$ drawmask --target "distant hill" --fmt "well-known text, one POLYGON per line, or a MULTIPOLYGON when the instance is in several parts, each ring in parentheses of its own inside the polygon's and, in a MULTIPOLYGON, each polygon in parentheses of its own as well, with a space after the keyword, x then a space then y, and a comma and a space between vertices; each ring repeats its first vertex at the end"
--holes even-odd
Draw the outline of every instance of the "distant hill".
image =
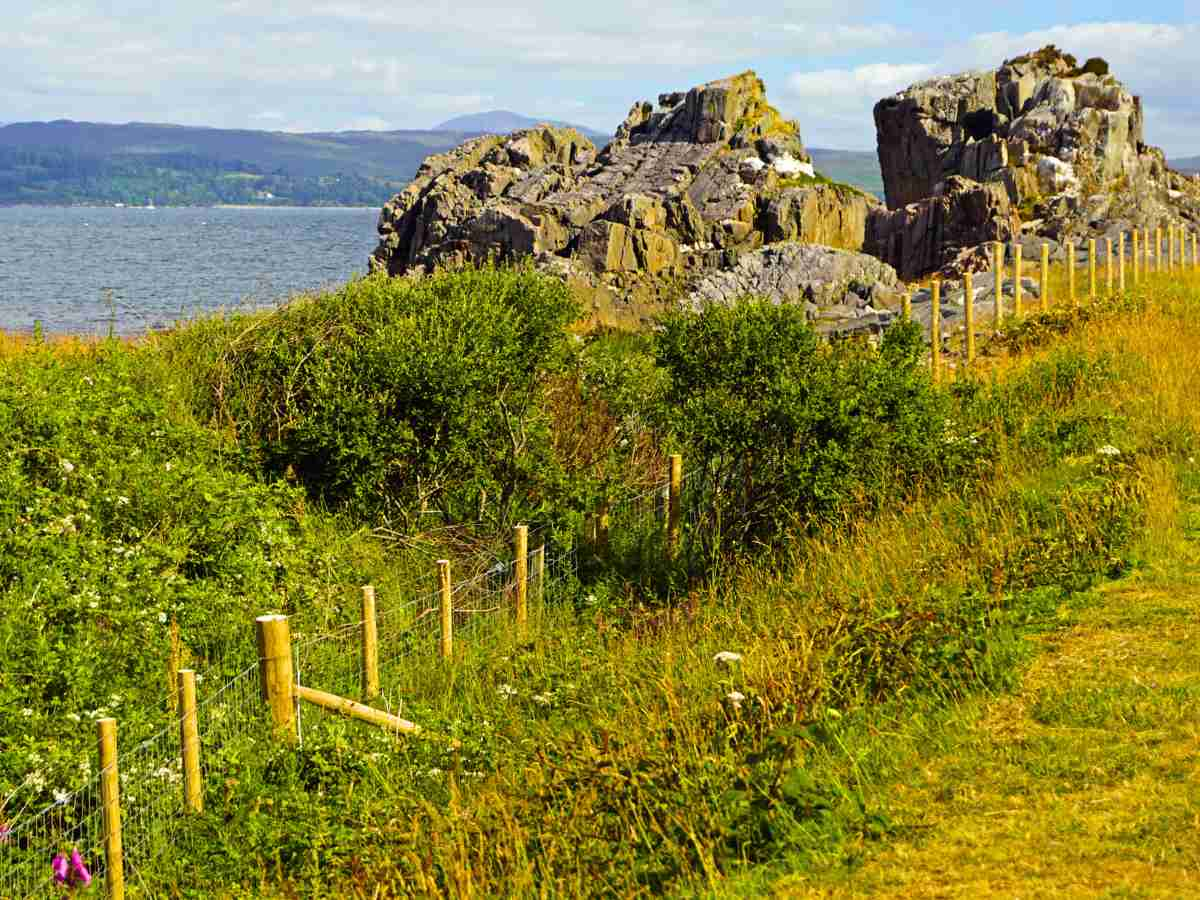
POLYGON ((833 180, 853 185, 874 194, 882 199, 884 194, 884 188, 877 154, 873 151, 851 151, 822 148, 807 148, 816 169, 833 180))
POLYGON ((301 134, 140 123, 112 124, 58 120, 50 122, 14 123, 0 128, 0 146, 14 149, 53 148, 95 157, 151 155, 187 153, 215 160, 243 160, 269 170, 283 169, 291 176, 321 176, 356 171, 364 175, 403 180, 410 179, 427 153, 444 151, 462 141, 460 134, 431 131, 343 132, 301 134))
MULTIPOLYGON (((446 152, 477 133, 508 132, 538 121, 506 110, 449 119, 438 130, 419 130, 294 133, 140 123, 115 124, 66 121, 12 123, 0 127, 0 205, 25 204, 54 205, 101 203, 200 205, 236 203, 319 205, 382 205, 411 179, 427 154, 446 152)), ((830 178, 883 194, 876 154, 815 148, 811 151, 816 167, 830 178)), ((602 146, 610 137, 586 131, 594 142, 602 146)))
POLYGON ((251 203, 317 205, 381 205, 411 179, 426 156, 453 148, 465 140, 462 132, 416 131, 310 133, 306 134, 139 123, 114 124, 61 121, 14 123, 0 128, 0 204, 145 203, 148 198, 160 205, 203 205, 219 203, 251 203))
POLYGON ((1174 170, 1190 174, 1200 173, 1200 156, 1190 157, 1191 158, 1174 159, 1169 161, 1169 164, 1174 170))
POLYGON ((574 128, 591 140, 601 146, 611 140, 613 134, 607 134, 579 125, 559 120, 534 118, 506 110, 496 110, 455 117, 437 125, 435 131, 457 131, 472 134, 506 134, 517 130, 531 127, 544 122, 557 127, 574 128))

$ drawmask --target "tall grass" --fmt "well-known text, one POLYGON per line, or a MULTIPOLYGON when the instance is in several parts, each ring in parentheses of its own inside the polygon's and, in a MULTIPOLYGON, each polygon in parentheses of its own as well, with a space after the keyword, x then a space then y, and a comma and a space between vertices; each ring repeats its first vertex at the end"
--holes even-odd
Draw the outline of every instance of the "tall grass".
MULTIPOLYGON (((635 895, 720 891, 734 878, 775 868, 818 869, 846 864, 901 825, 888 819, 885 796, 898 762, 894 740, 912 741, 956 699, 1009 686, 1028 652, 1025 636, 1065 621, 1096 580, 1140 566, 1177 534, 1174 468, 1194 453, 1200 430, 1194 399, 1200 378, 1197 284, 1153 279, 1144 302, 1112 304, 1023 343, 1029 352, 1002 354, 947 389, 953 419, 942 438, 980 448, 968 478, 920 482, 894 507, 798 530, 772 553, 742 556, 659 606, 621 577, 605 577, 539 609, 537 625, 524 640, 500 621, 464 642, 453 663, 413 657, 384 685, 388 703, 425 728, 422 737, 397 739, 342 721, 306 715, 303 747, 257 746, 226 754, 223 778, 207 782, 206 814, 190 824, 149 885, 154 892, 186 896, 236 895, 635 895), (714 660, 721 650, 741 655, 728 665, 714 660)), ((327 590, 342 597, 363 573, 403 594, 402 562, 377 543, 347 537, 348 521, 308 510, 306 536, 348 553, 351 563, 328 574, 327 590)))

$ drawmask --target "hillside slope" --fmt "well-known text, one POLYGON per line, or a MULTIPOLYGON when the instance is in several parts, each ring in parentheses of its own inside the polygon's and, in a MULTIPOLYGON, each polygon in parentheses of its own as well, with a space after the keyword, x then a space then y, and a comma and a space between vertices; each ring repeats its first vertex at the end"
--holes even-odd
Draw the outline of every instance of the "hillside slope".
POLYGON ((470 134, 481 134, 485 133, 506 134, 516 130, 528 128, 545 122, 559 128, 574 128, 598 145, 602 145, 612 138, 612 134, 602 132, 573 123, 554 119, 536 118, 507 110, 494 110, 490 111, 458 116, 445 121, 436 126, 437 131, 458 131, 470 134))
MULTIPOLYGON (((446 152, 475 134, 513 131, 538 121, 518 113, 500 111, 450 119, 435 130, 364 131, 295 133, 140 123, 113 124, 61 120, 0 125, 0 204, 144 203, 148 197, 160 204, 265 203, 381 205, 412 177, 427 155, 446 152)), ((818 167, 832 178, 878 193, 883 190, 874 154, 832 150, 813 151, 818 167)), ((609 138, 594 131, 582 130, 599 147, 609 138)))

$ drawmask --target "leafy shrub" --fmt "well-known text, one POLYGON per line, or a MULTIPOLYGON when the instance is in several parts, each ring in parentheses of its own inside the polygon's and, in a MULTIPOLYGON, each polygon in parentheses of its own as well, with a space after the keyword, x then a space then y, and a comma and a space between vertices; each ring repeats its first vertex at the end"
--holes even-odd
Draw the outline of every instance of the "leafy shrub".
POLYGON ((408 519, 425 510, 435 510, 446 523, 486 520, 494 526, 537 514, 553 493, 559 475, 540 394, 547 377, 564 370, 572 355, 566 328, 580 313, 563 282, 527 270, 484 267, 413 280, 374 277, 353 281, 336 291, 308 298, 268 315, 206 324, 184 332, 177 347, 183 356, 199 357, 208 371, 207 396, 199 398, 200 407, 216 421, 230 424, 240 440, 269 472, 294 474, 317 496, 328 503, 408 519))
POLYGON ((888 331, 878 350, 857 341, 824 346, 807 323, 802 307, 751 301, 730 307, 712 306, 699 314, 679 313, 666 317, 656 343, 657 359, 670 375, 672 388, 659 409, 660 420, 686 448, 689 468, 701 469, 705 495, 715 507, 728 539, 740 543, 774 539, 789 525, 846 514, 852 509, 878 508, 886 500, 912 490, 921 481, 955 471, 970 455, 970 444, 947 432, 947 403, 934 389, 922 364, 924 344, 917 325, 901 323, 888 331))
POLYGON ((0 684, 0 786, 19 784, 27 769, 45 772, 47 790, 55 785, 50 774, 69 762, 73 778, 80 743, 92 747, 92 733, 78 723, 106 712, 120 717, 127 740, 146 733, 165 706, 169 622, 174 618, 185 636, 186 662, 218 662, 252 648, 249 618, 272 607, 292 612, 318 588, 311 570, 339 571, 337 558, 323 559, 321 548, 306 532, 301 491, 284 483, 268 484, 245 473, 219 434, 180 417, 156 383, 154 351, 111 342, 90 353, 62 357, 37 348, 0 363, 0 643, 8 649, 0 684))

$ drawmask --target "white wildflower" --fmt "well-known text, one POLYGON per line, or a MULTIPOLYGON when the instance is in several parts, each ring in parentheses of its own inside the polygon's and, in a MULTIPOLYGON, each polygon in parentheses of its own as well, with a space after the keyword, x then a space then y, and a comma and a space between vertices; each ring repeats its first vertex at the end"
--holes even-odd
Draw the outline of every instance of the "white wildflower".
POLYGON ((116 501, 116 505, 121 506, 126 506, 130 504, 130 499, 125 496, 118 496, 116 501))
POLYGON ((511 685, 503 684, 497 688, 497 693, 506 698, 516 695, 517 691, 511 685))
POLYGON ((165 471, 169 472, 173 469, 172 463, 168 462, 165 465, 165 471))
POLYGON ((740 692, 735 690, 728 693, 725 698, 733 710, 740 710, 742 705, 746 698, 745 695, 740 692))
POLYGON ((158 615, 158 620, 160 624, 166 624, 168 619, 166 612, 160 612, 158 615))
POLYGON ((57 789, 52 792, 52 796, 55 804, 60 806, 65 804, 69 798, 69 793, 64 790, 57 790, 57 789))
POLYGON ((1111 444, 1107 444, 1102 446, 1096 451, 1098 455, 1109 457, 1119 456, 1122 452, 1117 448, 1111 444))
POLYGON ((98 608, 98 601, 93 600, 88 603, 89 608, 94 610, 98 608))
POLYGON ((540 705, 547 706, 552 702, 552 697, 546 693, 541 694, 536 694, 531 697, 532 700, 540 705))
POLYGON ((67 713, 66 716, 70 721, 77 723, 81 721, 81 718, 80 714, 72 712, 73 713, 67 713))
POLYGON ((28 718, 33 716, 33 710, 30 708, 23 708, 21 712, 23 717, 28 718))
POLYGON ((70 474, 75 470, 75 466, 69 461, 64 459, 60 459, 59 462, 60 466, 65 473, 70 474))
POLYGON ((742 654, 730 651, 721 651, 713 656, 713 662, 718 665, 730 666, 742 660, 742 654))

